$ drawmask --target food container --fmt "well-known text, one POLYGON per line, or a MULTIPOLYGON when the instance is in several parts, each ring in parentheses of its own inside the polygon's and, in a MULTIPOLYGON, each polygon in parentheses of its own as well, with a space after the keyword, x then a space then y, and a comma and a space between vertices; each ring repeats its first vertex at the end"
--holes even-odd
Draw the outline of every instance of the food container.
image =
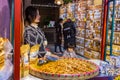
MULTIPOLYGON (((77 63, 74 63, 74 65, 71 65, 72 67, 77 68, 79 67, 79 64, 77 62, 83 62, 84 64, 82 65, 89 64, 89 67, 93 68, 93 70, 89 72, 89 71, 84 72, 82 73, 77 73, 79 74, 75 73, 77 74, 67 73, 62 74, 56 73, 51 73, 46 71, 46 72, 41 71, 41 70, 42 69, 36 68, 40 66, 32 65, 30 67, 30 74, 34 76, 38 77, 42 79, 49 79, 53 80, 51 79, 57 80, 61 80, 59 79, 64 80, 82 80, 89 79, 98 75, 99 73, 99 67, 95 64, 92 62, 86 60, 75 58, 61 58, 60 60, 64 59, 62 60, 64 60, 63 66, 66 62, 66 60, 71 61, 73 61, 77 63)), ((65 69, 67 68, 63 67, 61 67, 65 69)), ((59 67, 62 66, 61 64, 59 67)), ((85 69, 85 68, 86 67, 82 68, 85 69)), ((56 63, 55 65, 57 65, 56 63)), ((69 65, 70 67, 70 64, 69 65)))

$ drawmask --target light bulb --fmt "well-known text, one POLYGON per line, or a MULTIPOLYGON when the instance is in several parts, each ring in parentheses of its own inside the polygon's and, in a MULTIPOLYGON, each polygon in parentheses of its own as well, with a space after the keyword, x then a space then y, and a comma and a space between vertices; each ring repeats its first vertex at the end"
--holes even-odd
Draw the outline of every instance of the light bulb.
POLYGON ((57 1, 57 4, 60 5, 62 3, 59 1, 57 1))

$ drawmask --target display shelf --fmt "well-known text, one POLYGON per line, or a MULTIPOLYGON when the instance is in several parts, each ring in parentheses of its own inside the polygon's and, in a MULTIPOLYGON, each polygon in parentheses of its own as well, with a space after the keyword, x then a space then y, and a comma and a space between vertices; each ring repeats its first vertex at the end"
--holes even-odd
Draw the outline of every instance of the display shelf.
MULTIPOLYGON (((115 33, 120 34, 120 31, 114 30, 114 35, 115 33)), ((111 31, 110 29, 108 33, 111 33, 111 31)))
POLYGON ((81 44, 77 45, 77 46, 84 47, 84 45, 79 45, 81 44))
POLYGON ((101 52, 99 51, 100 49, 99 47, 98 50, 94 49, 96 47, 93 46, 94 42, 95 40, 95 42, 98 41, 99 41, 100 44, 101 39, 96 39, 98 38, 96 37, 99 36, 101 38, 101 24, 102 20, 101 22, 102 14, 102 5, 98 6, 96 6, 92 5, 91 7, 90 5, 87 11, 88 12, 87 15, 87 21, 90 21, 90 23, 87 23, 86 28, 86 32, 88 29, 91 33, 92 34, 88 33, 90 32, 86 33, 85 40, 89 40, 93 41, 92 46, 93 47, 86 47, 85 45, 85 48, 90 49, 87 51, 91 50, 89 51, 95 51, 99 53, 101 52), (100 22, 98 25, 98 20, 100 22), (87 35, 90 34, 90 36, 87 35), (94 35, 98 35, 97 36, 96 36, 94 35), (99 26, 100 28, 98 28, 99 26), (91 35, 91 39, 90 37, 91 35))
POLYGON ((85 39, 84 41, 85 37, 85 30, 86 20, 85 15, 86 17, 86 8, 85 4, 86 6, 86 1, 80 1, 76 2, 76 8, 75 12, 78 17, 77 18, 77 22, 78 20, 77 25, 80 29, 76 31, 82 35, 77 35, 75 36, 79 38, 80 36, 82 40, 83 41, 79 40, 80 43, 77 44, 78 47, 76 47, 77 49, 77 54, 83 56, 84 54, 84 50, 85 44, 84 46, 85 42, 85 39))
POLYGON ((120 18, 116 18, 115 21, 120 21, 120 18))
POLYGON ((93 51, 100 52, 100 48, 99 50, 96 50, 92 48, 85 47, 85 50, 86 48, 89 52, 89 50, 93 51))
MULTIPOLYGON (((93 28, 93 30, 101 32, 100 31, 101 28, 93 28)), ((91 28, 86 28, 87 30, 91 30, 92 32, 91 28)))
POLYGON ((100 55, 101 56, 99 52, 92 51, 88 51, 86 50, 84 54, 84 56, 90 59, 100 59, 100 55))
POLYGON ((120 30, 118 31, 119 30, 114 30, 114 33, 116 33, 120 34, 120 30))
POLYGON ((120 30, 119 25, 120 18, 120 14, 119 10, 120 12, 119 8, 120 10, 120 5, 118 0, 114 0, 110 2, 109 1, 108 7, 109 5, 108 12, 109 12, 108 15, 108 21, 107 19, 108 23, 107 21, 108 32, 106 36, 107 40, 106 42, 106 46, 108 46, 110 47, 106 47, 106 52, 104 53, 111 55, 120 56, 119 52, 120 42, 120 38, 119 40, 120 34, 119 28, 120 30))
POLYGON ((85 58, 88 59, 96 59, 89 56, 84 55, 85 58))
POLYGON ((80 38, 84 39, 84 37, 77 36, 75 37, 79 39, 80 38))
POLYGON ((85 48, 83 46, 77 45, 78 47, 85 48))
MULTIPOLYGON (((113 48, 113 54, 114 52, 119 54, 120 52, 120 50, 114 50, 113 48)), ((111 50, 106 50, 109 51, 111 50)))
MULTIPOLYGON (((120 56, 120 51, 117 51, 113 50, 112 56, 120 56)), ((110 51, 111 50, 107 50, 106 54, 107 56, 111 56, 110 51)))
POLYGON ((77 39, 85 39, 84 36, 84 34, 79 34, 81 35, 77 35, 76 38, 77 39))
MULTIPOLYGON (((119 8, 120 4, 117 4, 114 6, 119 8)), ((113 5, 110 5, 110 8, 113 8, 113 5)))
POLYGON ((77 53, 77 54, 85 59, 90 59, 90 58, 85 56, 85 55, 77 53))
POLYGON ((112 56, 117 56, 115 57, 120 56, 120 54, 114 54, 113 52, 112 56))
MULTIPOLYGON (((89 48, 85 45, 91 45, 91 44, 90 40, 91 41, 95 42, 93 41, 99 41, 100 43, 101 39, 97 39, 96 37, 98 36, 99 33, 99 36, 101 36, 100 31, 101 33, 101 20, 102 14, 101 16, 102 12, 102 6, 100 5, 101 6, 89 5, 89 7, 87 6, 83 6, 86 7, 86 13, 83 13, 87 16, 83 17, 87 20, 85 26, 84 24, 85 28, 84 31, 85 29, 84 39, 85 39, 84 43, 85 41, 84 45, 85 43, 84 49, 86 49, 86 48, 93 51, 98 51, 90 47, 89 48), (96 22, 99 21, 100 23, 95 25, 95 21, 96 22), (92 34, 96 34, 97 36, 96 36, 92 34), (100 28, 98 28, 99 25, 100 28), (99 17, 98 15, 99 13, 99 17), (94 29, 94 33, 93 31, 94 29)), ((77 45, 79 45, 78 43, 77 45)), ((100 52, 99 50, 98 52, 100 52)))
MULTIPOLYGON (((61 10, 60 10, 62 14, 67 14, 66 18, 75 18, 76 20, 76 26, 77 24, 76 32, 77 30, 76 37, 76 42, 77 44, 75 45, 84 47, 83 51, 85 52, 85 47, 86 49, 85 45, 88 44, 89 46, 89 42, 86 42, 86 40, 94 41, 92 42, 94 43, 99 42, 100 44, 98 45, 101 45, 101 36, 102 32, 101 34, 102 26, 101 28, 102 24, 102 5, 94 5, 94 0, 90 1, 84 0, 80 0, 76 1, 74 3, 70 3, 67 5, 62 6, 61 10), (68 10, 65 10, 66 9, 68 10)), ((78 53, 81 49, 78 48, 77 50, 79 51, 77 51, 78 53)), ((95 50, 93 49, 91 48, 91 50, 95 50)))
MULTIPOLYGON (((115 21, 120 21, 120 18, 115 18, 115 21)), ((110 21, 112 21, 111 17, 109 20, 110 21)))
POLYGON ((102 41, 98 38, 84 38, 87 40, 100 41, 98 42, 102 41))
POLYGON ((80 20, 80 22, 87 22, 84 20, 80 20))
MULTIPOLYGON (((116 54, 112 54, 112 56, 119 56, 120 56, 120 55, 116 54)), ((107 56, 111 56, 110 54, 107 54, 107 56)))
MULTIPOLYGON (((120 46, 120 44, 112 43, 114 45, 120 46)), ((110 46, 110 43, 107 43, 108 46, 110 46)))
POLYGON ((84 31, 85 28, 80 26, 80 25, 76 28, 79 29, 83 29, 84 31))
POLYGON ((92 59, 92 58, 84 55, 80 55, 83 56, 87 59, 92 59))

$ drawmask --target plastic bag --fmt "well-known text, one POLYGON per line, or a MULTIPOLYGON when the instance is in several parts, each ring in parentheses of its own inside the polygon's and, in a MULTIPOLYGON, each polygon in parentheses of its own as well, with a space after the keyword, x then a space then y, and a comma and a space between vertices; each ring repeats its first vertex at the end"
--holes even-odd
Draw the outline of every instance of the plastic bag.
POLYGON ((8 80, 8 78, 12 75, 13 71, 13 65, 10 60, 6 60, 5 63, 5 64, 3 68, 0 72, 0 80, 8 80), (9 66, 9 67, 8 68, 8 66, 9 66))
POLYGON ((13 49, 13 47, 9 40, 6 40, 4 44, 4 51, 7 53, 11 53, 11 52, 13 49))

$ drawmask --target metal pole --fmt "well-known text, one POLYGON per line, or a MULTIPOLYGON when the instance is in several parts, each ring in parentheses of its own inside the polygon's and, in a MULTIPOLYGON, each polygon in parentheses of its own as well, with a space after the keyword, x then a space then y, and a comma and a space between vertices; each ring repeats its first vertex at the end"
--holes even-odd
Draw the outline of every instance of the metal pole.
POLYGON ((113 0, 113 7, 112 20, 112 27, 111 31, 110 44, 110 55, 112 55, 112 47, 113 43, 112 45, 113 41, 114 31, 114 24, 115 12, 115 2, 117 1, 113 0))
POLYGON ((15 36, 14 41, 14 80, 20 80, 20 31, 21 17, 21 0, 14 0, 15 2, 14 1, 15 7, 15 12, 14 10, 15 14, 14 12, 15 15, 14 19, 15 19, 14 23, 15 22, 14 26, 15 24, 14 33, 15 31, 14 38, 15 36))
POLYGON ((11 7, 12 13, 12 20, 11 18, 12 22, 11 26, 12 24, 12 26, 11 30, 12 28, 11 33, 11 41, 14 48, 14 0, 12 0, 12 9, 11 7))
POLYGON ((107 19, 107 15, 108 5, 107 7, 108 0, 103 0, 104 2, 103 1, 104 5, 104 9, 103 22, 102 35, 101 50, 101 60, 104 60, 105 55, 104 54, 105 47, 106 35, 106 25, 107 19))
POLYGON ((108 42, 108 30, 109 20, 109 16, 110 6, 110 2, 108 2, 108 11, 107 16, 107 20, 106 33, 106 39, 105 50, 104 55, 105 55, 104 59, 106 62, 106 54, 108 42))

